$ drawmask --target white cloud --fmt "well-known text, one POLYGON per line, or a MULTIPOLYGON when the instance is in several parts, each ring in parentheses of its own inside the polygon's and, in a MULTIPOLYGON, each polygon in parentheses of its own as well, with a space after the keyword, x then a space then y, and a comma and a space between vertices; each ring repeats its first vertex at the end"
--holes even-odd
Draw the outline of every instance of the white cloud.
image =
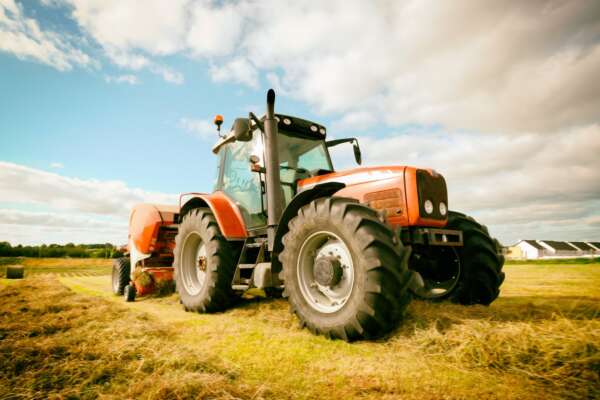
POLYGON ((210 74, 212 79, 217 82, 221 82, 230 81, 243 84, 253 88, 258 88, 258 72, 254 66, 250 62, 243 58, 236 58, 221 66, 212 65, 210 69, 210 74))
POLYGON ((153 64, 148 58, 142 55, 131 52, 121 50, 108 46, 105 49, 106 54, 111 60, 115 64, 120 67, 129 69, 137 71, 143 68, 148 67, 153 64))
POLYGON ((145 67, 151 72, 162 77, 167 82, 182 85, 184 78, 182 74, 156 61, 151 60, 151 56, 159 56, 173 54, 183 49, 187 32, 187 8, 188 0, 175 0, 167 2, 160 0, 149 0, 142 3, 134 0, 62 0, 72 7, 72 15, 82 29, 90 35, 103 47, 106 54, 112 62, 121 67, 137 71, 145 67))
POLYGON ((118 226, 114 226, 104 221, 95 221, 94 227, 90 227, 85 224, 90 222, 85 220, 78 226, 58 226, 41 224, 37 225, 33 225, 18 223, 3 223, 0 219, 0 240, 9 242, 13 245, 21 244, 24 245, 34 245, 56 243, 62 244, 71 243, 112 243, 118 245, 127 244, 127 225, 118 226))
POLYGON ((2 202, 35 205, 40 205, 54 209, 80 213, 127 217, 132 205, 143 202, 152 202, 172 204, 177 203, 177 196, 153 192, 148 192, 141 189, 131 188, 121 181, 101 181, 93 179, 87 180, 69 177, 17 164, 0 161, 0 198, 2 202))
POLYGON ((600 66, 600 47, 598 36, 600 7, 596 1, 578 2, 542 0, 530 2, 510 1, 492 5, 462 1, 441 4, 433 1, 383 2, 333 1, 316 4, 311 1, 273 1, 263 2, 244 1, 219 3, 198 2, 175 5, 168 13, 166 28, 174 21, 180 21, 169 35, 162 35, 160 29, 153 32, 168 43, 175 37, 186 37, 185 44, 166 46, 161 50, 127 34, 123 40, 112 40, 96 35, 99 41, 122 47, 142 49, 152 54, 181 53, 212 60, 211 76, 217 81, 231 81, 257 87, 259 70, 286 93, 305 101, 321 112, 347 113, 349 120, 362 113, 379 115, 391 125, 411 123, 440 124, 450 128, 506 133, 553 131, 596 122, 600 116, 600 86, 591 84, 600 66), (189 10, 189 19, 181 18, 180 10, 189 10))
POLYGON ((113 63, 122 68, 137 71, 144 69, 148 70, 152 73, 161 76, 166 82, 177 84, 182 84, 184 81, 184 76, 180 73, 170 68, 159 63, 157 63, 145 56, 132 51, 121 50, 108 46, 110 47, 105 48, 106 55, 110 58, 113 63))
POLYGON ((35 212, 10 209, 0 209, 0 224, 28 226, 39 226, 61 228, 73 228, 85 230, 106 229, 119 229, 126 233, 127 227, 127 220, 116 221, 109 219, 101 219, 97 217, 94 218, 86 215, 74 215, 66 213, 48 212, 35 212))
POLYGON ((600 85, 590 85, 600 65, 600 47, 596 33, 600 25, 598 4, 594 2, 531 2, 524 6, 519 2, 505 2, 491 6, 485 3, 412 1, 399 3, 331 2, 316 8, 307 2, 295 2, 286 13, 280 12, 284 5, 268 7, 272 11, 259 15, 265 19, 277 17, 273 24, 254 23, 243 44, 248 48, 248 57, 260 67, 283 69, 282 81, 290 92, 325 112, 344 112, 371 111, 383 116, 390 124, 415 123, 439 123, 450 128, 500 132, 545 131, 562 129, 572 125, 596 122, 600 116, 600 85))
POLYGON ((105 81, 108 83, 126 83, 130 85, 136 85, 140 83, 139 79, 136 75, 126 74, 128 75, 109 76, 105 76, 105 81))
POLYGON ((373 112, 367 111, 354 111, 346 114, 341 118, 333 123, 330 130, 335 131, 357 131, 364 130, 373 125, 377 120, 377 116, 373 112))
POLYGON ((71 7, 72 18, 100 45, 115 64, 135 70, 146 67, 170 82, 181 83, 184 78, 159 62, 159 57, 177 54, 208 59, 211 76, 216 82, 229 81, 257 88, 261 73, 283 92, 304 101, 323 113, 343 113, 342 121, 361 115, 375 114, 391 125, 411 123, 439 124, 451 129, 506 133, 558 131, 572 126, 596 123, 600 117, 600 85, 594 85, 600 64, 600 41, 597 33, 600 28, 600 4, 594 1, 540 0, 526 2, 511 0, 491 5, 463 0, 441 4, 432 0, 387 1, 375 2, 336 0, 318 3, 309 0, 212 2, 208 1, 62 0, 71 7))
POLYGON ((192 54, 198 57, 205 56, 221 56, 231 54, 239 42, 245 17, 243 13, 244 4, 223 4, 218 7, 207 2, 197 2, 191 7, 190 24, 190 29, 186 38, 187 44, 191 50, 192 54))
POLYGON ((52 162, 51 164, 50 162, 50 167, 56 169, 60 169, 64 168, 64 165, 62 163, 58 162, 52 162))
POLYGON ((62 71, 71 70, 74 66, 91 67, 97 67, 99 64, 84 52, 74 47, 63 37, 53 32, 41 30, 36 20, 25 17, 19 5, 13 0, 0 0, 0 51, 8 52, 21 59, 32 59, 62 71))
POLYGON ((164 66, 158 65, 154 65, 150 67, 151 72, 161 76, 167 82, 179 85, 184 82, 184 78, 183 74, 164 66))
POLYGON ((217 133, 216 128, 214 124, 208 120, 204 119, 182 118, 179 121, 179 126, 189 132, 195 135, 204 140, 213 140, 217 137, 217 133))
POLYGON ((122 50, 134 48, 140 49, 152 55, 160 55, 171 54, 181 49, 183 44, 186 31, 186 6, 189 0, 171 0, 167 2, 160 0, 146 0, 142 2, 134 0, 64 0, 73 7, 72 15, 82 28, 104 46, 122 50))
POLYGON ((0 162, 0 240, 7 240, 14 244, 64 243, 68 242, 85 243, 100 242, 125 243, 127 239, 127 230, 129 211, 134 204, 145 202, 176 205, 178 200, 176 195, 152 192, 130 187, 119 181, 103 181, 68 177, 13 163, 0 162), (38 211, 31 211, 32 207, 38 211))

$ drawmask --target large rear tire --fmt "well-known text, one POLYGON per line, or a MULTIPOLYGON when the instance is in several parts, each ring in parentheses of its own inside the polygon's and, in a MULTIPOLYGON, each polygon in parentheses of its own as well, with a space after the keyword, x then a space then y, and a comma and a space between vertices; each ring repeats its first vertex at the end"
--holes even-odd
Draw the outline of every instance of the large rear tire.
POLYGON ((379 337, 397 326, 411 298, 408 288, 412 275, 408 268, 409 249, 403 247, 390 229, 380 221, 376 212, 352 199, 332 197, 315 200, 300 209, 298 215, 289 222, 289 231, 283 238, 284 248, 279 257, 283 267, 281 277, 285 284, 284 297, 288 297, 292 312, 296 314, 302 326, 306 326, 312 333, 350 341, 365 338, 379 337))
POLYGON ((129 284, 130 280, 130 261, 128 257, 121 257, 113 260, 112 274, 112 290, 115 295, 123 295, 125 287, 129 284))
POLYGON ((478 304, 489 305, 499 296, 499 288, 504 281, 505 275, 502 269, 504 262, 504 257, 501 253, 501 247, 498 241, 490 236, 487 227, 478 223, 473 218, 461 213, 449 211, 447 228, 463 231, 463 247, 457 250, 460 264, 460 275, 457 285, 449 295, 450 301, 466 305, 478 304))
POLYGON ((199 208, 191 211, 184 217, 175 239, 174 262, 176 286, 182 304, 187 311, 206 312, 214 312, 224 310, 235 297, 232 288, 232 282, 235 269, 234 251, 223 236, 217 223, 210 209, 204 208, 199 208))

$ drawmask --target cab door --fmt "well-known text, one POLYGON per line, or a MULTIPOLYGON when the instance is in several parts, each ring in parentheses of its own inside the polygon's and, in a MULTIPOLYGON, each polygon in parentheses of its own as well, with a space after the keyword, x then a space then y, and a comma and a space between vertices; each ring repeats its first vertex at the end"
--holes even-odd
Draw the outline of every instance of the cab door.
POLYGON ((249 158, 253 155, 259 157, 261 165, 264 158, 261 132, 254 131, 252 140, 245 142, 237 141, 223 146, 219 152, 221 158, 218 183, 216 189, 224 192, 234 201, 241 211, 247 229, 254 229, 263 227, 267 225, 264 186, 261 180, 261 174, 251 171, 249 158))

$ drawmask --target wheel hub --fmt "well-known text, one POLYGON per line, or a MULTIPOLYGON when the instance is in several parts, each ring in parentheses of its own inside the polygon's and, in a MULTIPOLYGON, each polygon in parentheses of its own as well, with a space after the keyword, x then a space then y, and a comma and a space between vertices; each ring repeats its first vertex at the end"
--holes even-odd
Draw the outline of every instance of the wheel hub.
POLYGON ((205 256, 199 256, 198 259, 198 267, 202 272, 206 272, 207 261, 205 256))
POLYGON ((314 269, 313 274, 314 272, 315 281, 319 284, 323 286, 332 287, 338 284, 342 277, 343 273, 343 269, 340 262, 336 257, 330 256, 326 256, 324 257, 319 257, 315 262, 314 269))
POLYGON ((333 232, 327 231, 318 231, 307 237, 301 247, 297 262, 297 273, 300 290, 306 302, 314 309, 323 313, 333 313, 342 309, 347 302, 353 290, 354 282, 354 265, 350 251, 343 240, 333 232))
POLYGON ((188 294, 193 296, 199 294, 202 290, 206 279, 207 269, 207 263, 206 246, 197 232, 190 232, 183 241, 182 260, 179 273, 181 276, 183 285, 188 294))

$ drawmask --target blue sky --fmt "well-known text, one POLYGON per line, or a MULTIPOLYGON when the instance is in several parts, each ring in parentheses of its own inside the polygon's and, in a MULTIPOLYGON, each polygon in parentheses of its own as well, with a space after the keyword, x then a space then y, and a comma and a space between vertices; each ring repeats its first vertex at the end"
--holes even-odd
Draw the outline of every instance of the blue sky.
MULTIPOLYGON (((600 61, 600 7, 597 2, 510 1, 487 5, 462 0, 442 5, 434 1, 329 2, 293 1, 113 0, 0 0, 0 239, 15 243, 124 241, 128 209, 137 201, 173 202, 179 192, 211 190, 216 161, 210 150, 216 137, 211 118, 217 113, 225 116, 225 127, 250 110, 262 114, 266 90, 273 86, 278 94, 278 111, 311 119, 328 126, 330 136, 359 136, 365 165, 405 164, 435 168, 445 176, 449 186, 450 207, 479 217, 505 244, 521 239, 600 240, 600 86, 597 79, 600 61)), ((333 157, 338 167, 353 166, 350 147, 337 150, 333 157)))
MULTIPOLYGON (((215 128, 213 137, 200 137, 182 127, 181 118, 209 120, 217 113, 224 115, 226 128, 235 117, 247 115, 248 111, 262 113, 267 84, 255 89, 227 83, 216 84, 210 80, 205 63, 192 62, 183 57, 173 57, 169 64, 185 75, 185 84, 173 85, 150 73, 137 74, 141 84, 107 83, 104 76, 117 75, 121 72, 109 66, 101 71, 78 69, 68 72, 58 71, 40 63, 23 61, 6 54, 0 54, 0 87, 3 93, 12 93, 0 99, 0 156, 3 160, 48 170, 53 162, 62 164, 61 174, 82 178, 106 180, 117 179, 125 181, 128 185, 149 190, 175 193, 194 190, 210 190, 216 159, 210 150, 217 137, 215 128)), ((288 99, 282 99, 277 110, 329 122, 328 118, 315 115, 304 104, 288 99)))

